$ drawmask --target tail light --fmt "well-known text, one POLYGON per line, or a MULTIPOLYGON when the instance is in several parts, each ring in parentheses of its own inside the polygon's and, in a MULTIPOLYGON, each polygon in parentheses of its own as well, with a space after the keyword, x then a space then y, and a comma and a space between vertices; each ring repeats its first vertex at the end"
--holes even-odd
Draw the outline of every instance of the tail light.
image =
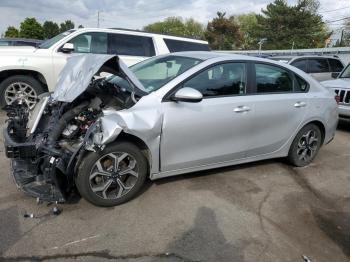
POLYGON ((338 95, 336 95, 335 98, 337 104, 339 105, 340 101, 340 96, 338 95))

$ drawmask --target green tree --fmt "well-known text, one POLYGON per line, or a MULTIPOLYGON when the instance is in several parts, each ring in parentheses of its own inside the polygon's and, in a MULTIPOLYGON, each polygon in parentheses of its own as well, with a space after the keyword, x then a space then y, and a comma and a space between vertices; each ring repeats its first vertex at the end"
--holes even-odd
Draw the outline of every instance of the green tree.
POLYGON ((340 39, 338 40, 337 41, 335 45, 337 47, 345 47, 350 46, 350 18, 349 18, 344 21, 341 31, 340 39))
POLYGON ((217 12, 217 16, 212 21, 208 22, 207 29, 205 33, 205 36, 209 43, 212 49, 219 50, 230 50, 238 48, 241 46, 243 37, 241 31, 240 33, 239 27, 235 20, 234 16, 228 17, 230 18, 225 17, 226 13, 217 12))
POLYGON ((148 32, 166 34, 179 36, 190 37, 198 39, 202 39, 204 36, 204 30, 203 25, 193 19, 188 19, 184 21, 181 17, 168 17, 163 21, 150 24, 144 27, 143 30, 148 32))
POLYGON ((300 0, 295 6, 289 6, 286 0, 275 0, 273 3, 269 4, 265 10, 262 10, 262 15, 257 15, 257 29, 254 36, 259 39, 263 37, 267 39, 263 47, 266 49, 289 49, 293 46, 296 48, 308 48, 325 47, 325 40, 329 38, 331 34, 323 21, 321 16, 317 14, 317 5, 318 1, 304 0, 300 0))
POLYGON ((61 33, 71 29, 74 29, 75 25, 74 24, 71 20, 66 20, 65 22, 60 24, 60 31, 61 33))
POLYGON ((237 23, 243 36, 241 48, 246 50, 251 49, 255 49, 257 48, 257 44, 259 40, 255 37, 257 28, 257 21, 256 14, 252 13, 248 13, 250 14, 243 14, 236 17, 237 23))
POLYGON ((84 28, 84 26, 80 24, 78 27, 79 28, 84 28))
POLYGON ((5 37, 19 38, 17 37, 19 37, 19 33, 18 29, 13 26, 9 26, 6 31, 5 33, 5 37))
POLYGON ((40 23, 34 18, 25 18, 23 22, 21 22, 19 36, 25 38, 43 39, 44 38, 43 29, 40 23))
POLYGON ((45 21, 43 25, 43 29, 44 37, 45 39, 49 39, 57 35, 60 31, 58 24, 54 22, 50 21, 45 21))

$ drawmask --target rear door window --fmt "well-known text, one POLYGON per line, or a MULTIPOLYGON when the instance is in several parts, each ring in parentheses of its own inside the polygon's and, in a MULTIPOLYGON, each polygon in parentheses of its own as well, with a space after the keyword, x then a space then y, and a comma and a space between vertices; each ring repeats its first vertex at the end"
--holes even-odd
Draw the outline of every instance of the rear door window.
POLYGON ((291 63, 291 65, 296 67, 301 70, 305 72, 307 72, 307 60, 305 59, 301 59, 297 60, 291 63))
POLYGON ((340 61, 336 59, 330 59, 332 58, 328 59, 330 66, 332 72, 340 72, 342 71, 344 67, 340 61))
POLYGON ((206 44, 197 43, 188 41, 176 40, 164 38, 164 41, 168 48, 169 52, 174 53, 172 52, 191 51, 210 51, 210 49, 208 45, 206 44))
POLYGON ((282 68, 271 65, 263 64, 255 64, 256 80, 256 93, 278 93, 293 92, 293 87, 294 83, 293 78, 291 73, 286 70, 282 68))
POLYGON ((309 59, 308 60, 309 69, 308 72, 311 73, 325 73, 330 72, 329 66, 327 60, 328 59, 322 58, 311 58, 309 59))
POLYGON ((109 43, 109 53, 112 54, 122 55, 135 56, 150 57, 155 55, 155 51, 153 41, 154 40, 150 37, 122 34, 109 34, 108 45, 109 43))

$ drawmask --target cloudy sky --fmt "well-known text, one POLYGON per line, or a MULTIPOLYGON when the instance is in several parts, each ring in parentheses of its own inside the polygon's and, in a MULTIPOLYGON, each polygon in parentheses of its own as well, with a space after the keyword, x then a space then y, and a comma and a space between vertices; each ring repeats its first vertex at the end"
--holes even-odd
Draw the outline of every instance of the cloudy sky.
MULTIPOLYGON (((0 0, 0 33, 3 33, 9 25, 19 26, 20 22, 26 17, 35 17, 41 22, 48 20, 52 20, 59 23, 70 18, 77 25, 81 24, 85 27, 97 27, 97 11, 100 10, 100 27, 118 27, 136 29, 140 29, 145 25, 153 22, 158 21, 170 16, 181 16, 187 18, 191 17, 205 24, 207 21, 215 16, 217 11, 224 11, 228 14, 238 14, 250 12, 260 12, 271 0, 184 0, 76 0, 0 0)), ((321 4, 320 11, 326 20, 331 21, 348 16, 350 16, 350 0, 320 0, 321 4)), ((333 28, 339 27, 342 22, 336 22, 331 24, 333 28)), ((294 4, 298 0, 288 0, 289 4, 294 4)))

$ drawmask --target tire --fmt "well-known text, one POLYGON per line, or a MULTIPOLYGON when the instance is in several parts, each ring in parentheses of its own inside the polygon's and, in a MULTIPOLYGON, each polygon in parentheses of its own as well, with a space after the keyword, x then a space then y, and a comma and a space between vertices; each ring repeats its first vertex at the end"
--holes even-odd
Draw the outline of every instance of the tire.
POLYGON ((314 124, 308 124, 301 129, 296 136, 291 146, 289 151, 288 158, 289 162, 298 167, 306 166, 311 163, 316 156, 321 146, 322 142, 322 134, 318 126, 314 124))
POLYGON ((0 107, 2 108, 7 105, 11 103, 12 96, 15 97, 15 92, 18 96, 17 90, 24 89, 23 93, 23 97, 26 97, 30 108, 33 108, 36 103, 37 96, 44 92, 44 90, 40 82, 34 78, 30 76, 24 75, 16 75, 7 78, 1 82, 0 87, 0 107))
POLYGON ((78 173, 75 179, 76 186, 81 196, 94 205, 106 207, 114 206, 122 204, 130 200, 138 194, 144 185, 148 172, 148 163, 146 158, 139 148, 135 145, 131 143, 122 141, 107 145, 103 151, 87 153, 79 167, 78 173), (127 170, 130 170, 129 173, 121 174, 127 170), (114 171, 117 166, 117 172, 114 171))

